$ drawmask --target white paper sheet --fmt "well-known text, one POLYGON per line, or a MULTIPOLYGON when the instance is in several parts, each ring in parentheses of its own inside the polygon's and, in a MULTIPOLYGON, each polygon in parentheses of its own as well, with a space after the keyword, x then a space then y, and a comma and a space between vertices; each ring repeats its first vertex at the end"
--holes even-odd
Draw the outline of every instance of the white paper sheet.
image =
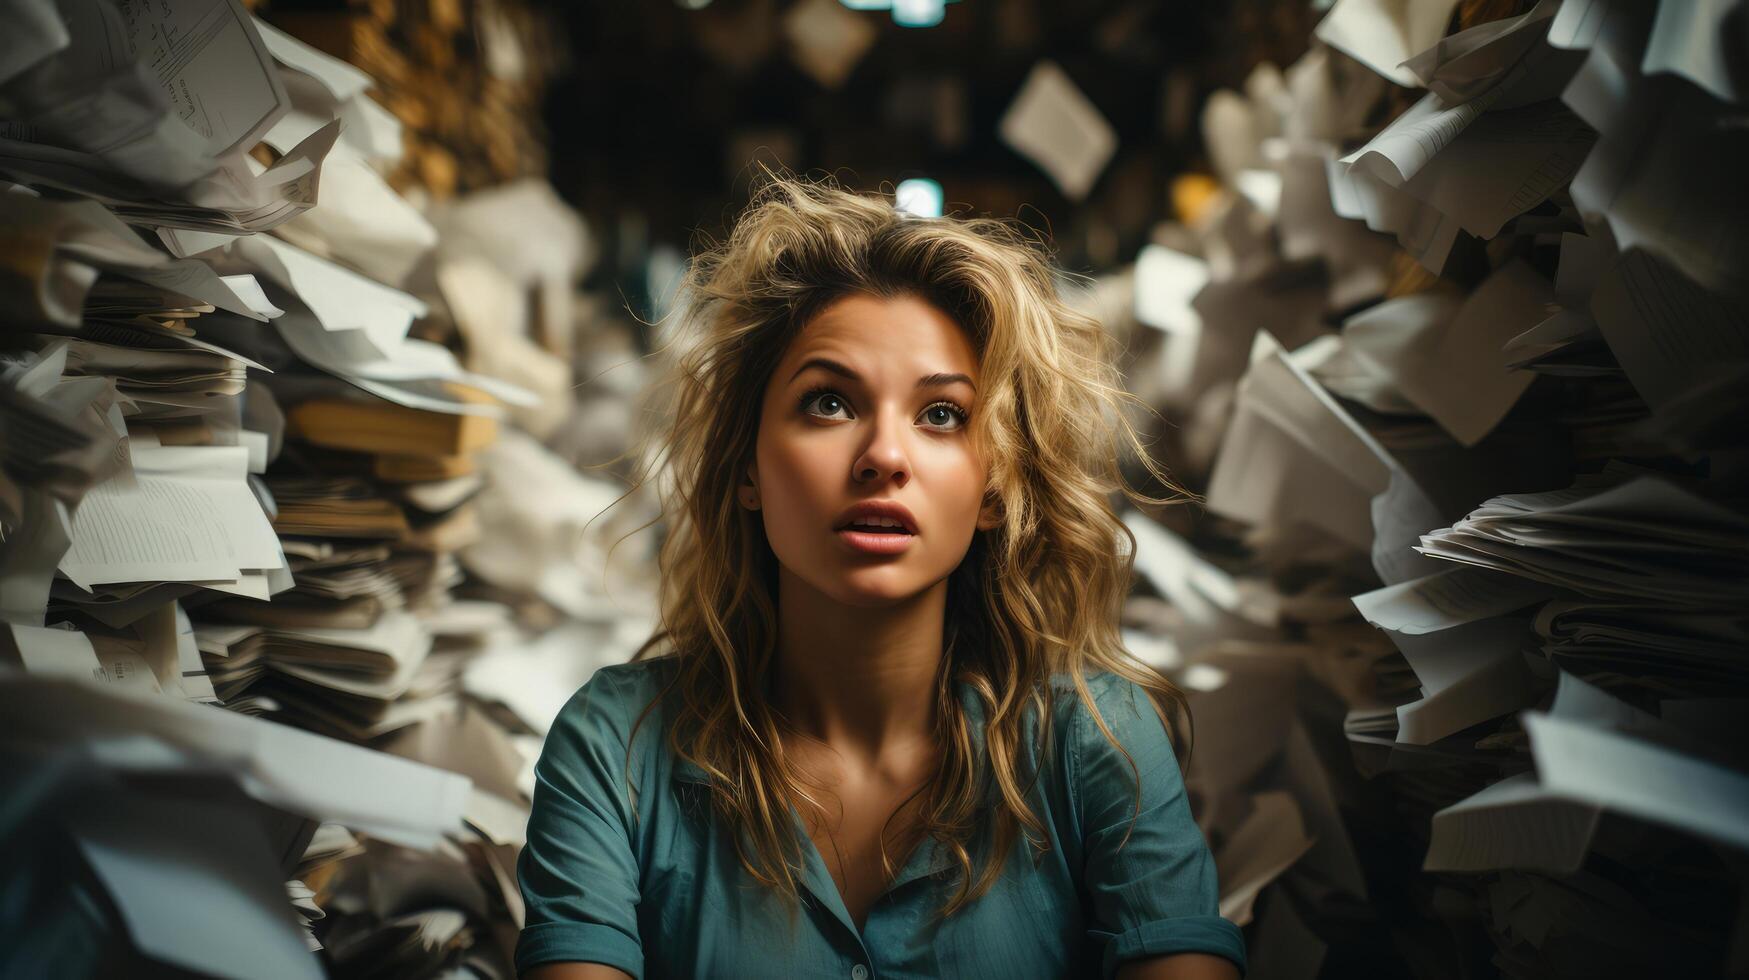
POLYGON ((1743 603, 1747 594, 1742 575, 1749 570, 1749 517, 1661 475, 1638 475, 1620 468, 1578 480, 1571 488, 1543 493, 1507 494, 1490 498, 1454 525, 1424 534, 1416 550, 1437 558, 1494 568, 1596 597, 1611 596, 1639 600, 1660 599, 1677 605, 1729 608, 1743 603))
POLYGON ((1675 828, 1742 848, 1749 846, 1749 776, 1627 735, 1549 714, 1530 713, 1524 718, 1542 787, 1552 793, 1675 828))
POLYGON ((1378 540, 1372 499, 1391 490, 1396 480, 1397 505, 1390 512, 1432 516, 1438 514, 1413 481, 1384 448, 1266 334, 1258 334, 1260 355, 1240 385, 1239 408, 1216 462, 1207 493, 1210 510, 1256 525, 1271 526, 1299 521, 1324 530, 1362 552, 1373 553, 1375 546, 1404 551, 1415 538, 1405 529, 1392 529, 1401 540, 1378 540))
POLYGON ((1623 252, 1592 297, 1588 308, 1609 346, 1638 393, 1656 412, 1689 394, 1710 373, 1733 362, 1749 361, 1749 306, 1708 291, 1661 258, 1634 247, 1623 252))
POLYGON ((1514 65, 1546 37, 1548 25, 1559 6, 1558 0, 1540 0, 1533 8, 1518 16, 1491 21, 1448 35, 1407 61, 1404 67, 1415 75, 1422 85, 1449 103, 1463 102, 1475 97, 1505 77, 1514 65))
POLYGON ((134 944, 150 958, 213 976, 266 976, 320 980, 327 972, 305 945, 297 917, 286 898, 279 866, 269 841, 254 824, 255 816, 236 805, 135 797, 122 806, 89 808, 70 815, 69 831, 118 910, 134 944))
POLYGON ((0 85, 5 83, 68 46, 71 38, 52 0, 3 0, 0 4, 0 22, 8 26, 6 36, 0 39, 0 85))
POLYGON ((457 832, 471 781, 458 775, 283 725, 181 700, 19 675, 0 675, 0 710, 15 735, 87 743, 104 764, 147 772, 218 769, 233 774, 249 795, 282 809, 341 824, 408 847, 433 849, 442 835, 457 832))
POLYGON ((1313 847, 1314 842, 1307 834, 1298 806, 1290 792, 1263 792, 1253 798, 1253 811, 1226 840, 1217 858, 1217 873, 1223 892, 1218 906, 1220 916, 1240 926, 1250 924, 1258 895, 1313 847))
POLYGON ((1733 27, 1729 18, 1743 9, 1740 0, 1665 0, 1657 5, 1657 12, 1641 66, 1642 73, 1649 75, 1666 72, 1683 76, 1722 101, 1733 103, 1742 102, 1742 92, 1732 68, 1740 70, 1748 59, 1744 52, 1741 22, 1733 27))
POLYGON ((0 542, 0 613, 7 621, 34 626, 44 625, 51 584, 57 567, 70 546, 72 537, 71 516, 65 504, 47 492, 27 489, 22 495, 20 530, 0 542))
POLYGON ((91 489, 73 517, 71 547, 60 563, 61 572, 83 587, 112 582, 229 580, 238 578, 245 569, 259 570, 284 566, 276 535, 246 483, 248 453, 243 447, 143 447, 135 453, 136 486, 127 488, 112 480, 91 489))
POLYGON ((1429 848, 1423 864, 1424 871, 1473 873, 1510 868, 1546 871, 1555 874, 1569 874, 1582 867, 1602 812, 1600 808, 1554 795, 1539 783, 1535 773, 1520 773, 1492 785, 1434 814, 1429 848))
POLYGON ((130 7, 126 21, 130 32, 125 48, 111 47, 111 56, 120 59, 135 55, 151 66, 169 99, 172 113, 203 139, 202 150, 212 158, 250 149, 272 125, 288 101, 253 20, 238 0, 180 0, 170 3, 130 7))
POLYGON ((16 652, 24 669, 39 676, 69 679, 87 682, 107 680, 89 638, 84 633, 74 630, 7 623, 0 625, 9 635, 2 642, 9 644, 16 652))
POLYGON ((1416 86, 1419 80, 1402 63, 1418 53, 1434 45, 1445 33, 1457 0, 1337 0, 1314 31, 1318 39, 1356 59, 1384 77, 1401 86, 1416 86))
POLYGON ((1551 285, 1520 260, 1502 266, 1458 304, 1442 303, 1439 294, 1422 294, 1390 300, 1346 322, 1344 336, 1357 352, 1395 380, 1398 389, 1464 445, 1473 446, 1493 430, 1534 379, 1530 373, 1508 371, 1501 348, 1507 341, 1544 320, 1553 297, 1551 285))
POLYGON ((1653 253, 1705 288, 1739 297, 1749 293, 1749 200, 1734 192, 1749 162, 1749 129, 1723 124, 1717 102, 1707 93, 1685 87, 1670 93, 1625 70, 1616 62, 1620 54, 1601 46, 1593 50, 1562 93, 1561 100, 1601 136, 1571 181, 1570 195, 1586 221, 1604 223, 1622 252, 1637 247, 1653 253))
POLYGON ((1071 201, 1083 201, 1117 149, 1117 136, 1112 127, 1059 66, 1048 60, 1035 65, 999 124, 999 132, 1005 143, 1040 166, 1071 201))
POLYGON ((229 247, 232 254, 272 281, 297 295, 328 331, 360 330, 378 350, 396 350, 414 318, 426 315, 427 306, 409 294, 390 288, 268 235, 236 239, 229 247))
POLYGON ((1210 279, 1208 264, 1201 259, 1162 246, 1150 244, 1143 247, 1136 260, 1134 304, 1137 321, 1171 333, 1193 333, 1201 328, 1200 316, 1191 304, 1210 279))
POLYGON ((326 254, 390 286, 403 283, 422 259, 437 244, 437 233, 422 213, 394 191, 362 156, 346 145, 338 145, 323 162, 322 206, 302 213, 277 229, 281 236, 295 240, 311 238, 322 243, 326 254))
POLYGON ((1522 609, 1558 593, 1553 587, 1514 576, 1469 566, 1455 566, 1419 579, 1391 585, 1352 598, 1364 618, 1383 629, 1411 635, 1428 634, 1522 609))

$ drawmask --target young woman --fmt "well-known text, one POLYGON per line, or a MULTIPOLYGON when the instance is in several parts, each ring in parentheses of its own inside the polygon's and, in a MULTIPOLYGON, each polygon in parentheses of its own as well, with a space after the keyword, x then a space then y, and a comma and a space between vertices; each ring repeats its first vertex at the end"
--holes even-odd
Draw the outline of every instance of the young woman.
POLYGON ((1144 499, 1118 475, 1119 431, 1162 482, 1120 411, 1124 397, 1101 326, 1062 301, 1048 255, 1009 225, 989 219, 922 219, 831 184, 767 173, 728 239, 697 256, 682 289, 686 348, 663 391, 668 535, 662 547, 663 627, 630 663, 601 670, 562 709, 545 743, 519 876, 528 911, 516 965, 531 980, 643 977, 1235 978, 1245 966, 1241 932, 1218 915, 1215 866, 1189 811, 1177 753, 1183 694, 1120 647, 1118 613, 1129 579, 1134 541, 1112 510, 1111 493, 1144 499))

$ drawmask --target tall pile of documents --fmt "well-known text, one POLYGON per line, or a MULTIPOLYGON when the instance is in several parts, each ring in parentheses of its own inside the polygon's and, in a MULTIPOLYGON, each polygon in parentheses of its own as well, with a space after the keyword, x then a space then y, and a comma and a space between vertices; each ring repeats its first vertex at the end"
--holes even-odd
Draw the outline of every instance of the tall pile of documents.
POLYGON ((1741 422, 1749 405, 1749 286, 1742 250, 1745 169, 1743 5, 1563 0, 1499 2, 1336 0, 1319 24, 1307 54, 1284 71, 1260 64, 1244 87, 1209 99, 1202 120, 1218 193, 1180 195, 1189 205, 1104 292, 1134 290, 1114 328, 1132 335, 1131 387, 1185 423, 1168 434, 1179 476, 1202 488, 1215 525, 1192 526, 1180 512, 1132 516, 1142 587, 1125 612, 1132 643, 1190 690, 1198 747, 1189 782, 1221 869, 1224 914, 1251 927, 1252 975, 1578 976, 1749 971, 1742 905, 1749 834, 1749 669, 1749 486, 1741 422))
MULTIPOLYGON (((569 372, 538 371, 436 343, 464 286, 431 270, 469 245, 444 246, 431 217, 392 189, 384 174, 405 173, 402 122, 372 97, 372 77, 253 16, 236 0, 173 0, 146 8, 100 0, 25 0, 7 5, 0 45, 0 326, 0 713, 9 817, 5 897, 31 917, 5 927, 0 973, 140 975, 154 966, 230 976, 423 975, 460 968, 506 978, 521 912, 513 875, 538 729, 463 698, 462 672, 494 636, 509 644, 520 634, 504 602, 457 596, 468 576, 458 555, 486 539, 511 475, 487 498, 486 457, 529 440, 506 427, 569 411, 569 372)), ((570 293, 585 258, 581 223, 568 259, 547 270, 543 307, 569 336, 570 293)), ((522 141, 496 152, 493 175, 528 172, 522 141)), ((562 212, 554 197, 519 189, 519 201, 562 212)))

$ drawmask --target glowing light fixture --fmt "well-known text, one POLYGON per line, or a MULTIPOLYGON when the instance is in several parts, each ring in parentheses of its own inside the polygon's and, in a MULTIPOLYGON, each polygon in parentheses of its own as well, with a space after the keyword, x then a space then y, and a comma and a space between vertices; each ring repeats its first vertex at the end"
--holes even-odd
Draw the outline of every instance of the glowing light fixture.
POLYGON ((893 20, 902 27, 932 27, 940 23, 944 17, 946 0, 892 0, 893 20))
POLYGON ((940 24, 944 17, 946 4, 959 0, 839 0, 845 8, 858 11, 891 10, 894 23, 906 27, 931 27, 940 24))
POLYGON ((934 218, 942 216, 944 199, 942 187, 937 181, 921 178, 902 180, 895 190, 895 206, 900 210, 922 217, 934 218))

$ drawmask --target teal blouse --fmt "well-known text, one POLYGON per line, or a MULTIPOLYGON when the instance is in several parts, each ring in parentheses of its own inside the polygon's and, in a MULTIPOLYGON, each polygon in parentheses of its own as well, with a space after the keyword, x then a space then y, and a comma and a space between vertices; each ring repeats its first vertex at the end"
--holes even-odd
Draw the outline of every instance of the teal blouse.
MULTIPOLYGON (((625 787, 627 738, 633 724, 672 674, 671 658, 601 668, 560 710, 537 764, 532 813, 517 871, 527 913, 514 958, 519 972, 554 960, 606 963, 637 977, 713 977, 957 978, 971 980, 1111 976, 1122 961, 1190 950, 1215 954, 1246 968, 1241 930, 1218 915, 1216 870, 1191 811, 1168 736, 1140 686, 1109 672, 1088 678, 1101 714, 1133 758, 1141 777, 1140 814, 1121 849, 1136 803, 1130 766, 1100 732, 1066 678, 1053 679, 1055 748, 1029 800, 1050 835, 1051 850, 1034 866, 1024 838, 1017 843, 994 889, 946 920, 930 921, 958 874, 943 848, 925 839, 857 928, 796 811, 790 813, 806 859, 801 910, 793 925, 783 901, 746 874, 726 833, 712 829, 703 770, 674 756, 665 742, 671 710, 660 704, 639 727, 630 763, 637 791, 635 823, 625 787)), ((967 685, 959 692, 982 748, 982 705, 967 685)), ((1032 771, 1034 718, 1028 714, 1024 761, 1032 771)))

